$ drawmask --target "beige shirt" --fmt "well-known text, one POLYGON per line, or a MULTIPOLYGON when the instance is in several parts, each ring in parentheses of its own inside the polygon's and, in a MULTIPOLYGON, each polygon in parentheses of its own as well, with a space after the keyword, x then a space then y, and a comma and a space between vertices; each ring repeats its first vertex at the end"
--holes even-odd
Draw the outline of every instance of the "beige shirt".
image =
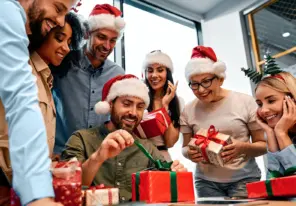
MULTIPOLYGON (((217 130, 222 133, 227 134, 232 136, 232 142, 237 141, 250 142, 250 131, 262 129, 256 122, 256 114, 257 106, 252 96, 232 91, 230 91, 228 95, 220 101, 206 104, 196 99, 185 106, 180 119, 181 128, 180 129, 181 133, 190 133, 194 134, 201 128, 207 129, 213 124, 217 130)), ((206 164, 200 163, 196 165, 196 177, 215 182, 234 182, 249 177, 260 177, 261 173, 256 163, 254 158, 237 158, 232 163, 227 164, 223 167, 219 167, 211 164, 206 164)))
MULTIPOLYGON (((48 66, 35 51, 30 58, 30 64, 32 67, 32 73, 36 76, 37 80, 36 82, 38 89, 38 97, 39 103, 43 116, 46 128, 47 134, 47 138, 49 149, 50 156, 52 155, 53 151, 55 137, 56 115, 54 103, 51 91, 53 80, 53 76, 52 78, 51 72, 48 66)), ((0 101, 0 166, 8 177, 10 180, 11 172, 11 167, 9 158, 8 145, 8 128, 7 123, 5 117, 5 110, 1 100, 0 101)), ((34 124, 34 122, 31 123, 34 124)))
POLYGON ((48 143, 50 156, 52 155, 54 146, 55 139, 56 119, 56 112, 53 97, 51 91, 52 86, 53 82, 53 77, 50 70, 48 66, 35 51, 30 57, 30 63, 32 67, 32 73, 36 76, 37 80, 38 94, 39 105, 41 109, 43 116, 46 128, 47 135, 47 139, 48 143))

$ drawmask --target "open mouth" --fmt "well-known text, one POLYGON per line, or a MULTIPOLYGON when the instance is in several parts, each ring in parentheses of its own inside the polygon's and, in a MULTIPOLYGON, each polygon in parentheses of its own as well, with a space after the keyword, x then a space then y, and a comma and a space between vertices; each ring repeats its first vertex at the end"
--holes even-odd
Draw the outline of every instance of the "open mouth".
POLYGON ((273 115, 267 116, 265 117, 266 121, 271 121, 276 117, 279 115, 275 114, 273 115))
POLYGON ((57 56, 62 59, 64 58, 64 55, 61 53, 57 52, 57 56))
POLYGON ((208 96, 210 95, 208 94, 212 93, 210 91, 202 94, 199 94, 200 97, 205 98, 208 96))
POLYGON ((132 126, 136 124, 137 120, 136 122, 136 119, 126 118, 124 118, 122 119, 125 124, 128 125, 132 126))
POLYGON ((55 24, 50 20, 45 20, 46 26, 46 31, 49 32, 50 32, 51 29, 55 27, 55 24))

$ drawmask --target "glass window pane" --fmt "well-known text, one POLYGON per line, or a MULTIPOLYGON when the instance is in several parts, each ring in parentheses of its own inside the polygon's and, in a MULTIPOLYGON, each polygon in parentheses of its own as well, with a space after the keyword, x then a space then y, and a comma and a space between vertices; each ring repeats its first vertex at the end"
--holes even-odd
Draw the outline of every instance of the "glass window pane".
MULTIPOLYGON (((161 50, 169 55, 172 59, 174 66, 174 70, 173 77, 175 82, 179 80, 177 94, 183 98, 186 103, 195 98, 194 94, 189 87, 187 82, 185 79, 185 67, 191 56, 192 48, 198 44, 197 39, 197 33, 193 26, 189 27, 164 18, 151 13, 126 4, 124 4, 124 17, 127 23, 125 31, 125 60, 126 73, 134 74, 141 78, 142 64, 146 54, 154 50, 161 50)), ((193 172, 195 169, 195 164, 194 164, 182 155, 182 145, 183 139, 181 134, 179 140, 173 147, 168 150, 172 158, 180 160, 188 170, 193 172)))
MULTIPOLYGON (((88 0, 86 1, 82 1, 82 5, 78 8, 78 14, 79 14, 84 18, 82 19, 87 20, 92 10, 95 6, 97 4, 108 4, 113 5, 113 0, 88 0)), ((111 61, 114 61, 114 50, 108 57, 111 61)))
POLYGON ((182 97, 187 102, 195 98, 185 79, 185 67, 191 56, 192 48, 197 45, 197 34, 195 29, 183 25, 161 17, 129 5, 124 4, 124 17, 127 24, 125 31, 125 58, 126 72, 141 77, 142 64, 146 54, 154 50, 161 50, 169 55, 172 59, 174 66, 174 74, 173 72, 174 81, 179 81, 178 88, 178 95, 182 97))
POLYGON ((260 55, 260 60, 264 60, 264 55, 268 52, 272 55, 282 52, 296 46, 296 29, 295 25, 296 15, 296 0, 279 0, 254 14, 254 19, 256 34, 256 36, 258 43, 260 55))

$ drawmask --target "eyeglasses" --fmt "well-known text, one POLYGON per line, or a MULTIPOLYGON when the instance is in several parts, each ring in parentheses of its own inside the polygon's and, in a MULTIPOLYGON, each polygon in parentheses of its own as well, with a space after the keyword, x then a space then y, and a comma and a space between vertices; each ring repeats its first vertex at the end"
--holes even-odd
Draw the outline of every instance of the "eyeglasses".
POLYGON ((203 88, 209 88, 211 86, 214 79, 218 77, 216 76, 212 77, 214 78, 204 80, 200 83, 195 82, 193 83, 191 82, 188 84, 191 89, 194 90, 198 90, 201 85, 203 88))

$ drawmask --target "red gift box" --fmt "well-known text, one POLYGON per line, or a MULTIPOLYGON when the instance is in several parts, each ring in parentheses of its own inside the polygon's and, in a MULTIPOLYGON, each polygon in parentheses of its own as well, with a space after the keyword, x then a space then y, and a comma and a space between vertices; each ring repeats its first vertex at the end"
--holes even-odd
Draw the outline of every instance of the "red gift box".
MULTIPOLYGON (((56 163, 56 164, 52 170, 53 176, 53 184, 55 195, 55 201, 61 203, 65 206, 82 206, 82 201, 81 178, 81 164, 77 161, 70 161, 68 162, 60 162, 56 163)), ((16 193, 11 188, 11 206, 20 206, 20 200, 16 193)))
POLYGON ((246 184, 248 194, 248 198, 265 198, 274 196, 281 197, 287 197, 296 196, 296 186, 295 188, 296 182, 296 175, 291 176, 277 178, 274 178, 269 180, 250 183, 246 184))
POLYGON ((144 115, 143 119, 138 126, 134 131, 136 135, 142 138, 151 138, 162 135, 164 134, 168 127, 171 123, 171 120, 169 115, 165 109, 166 108, 163 108, 156 110, 145 115, 144 115))
POLYGON ((157 203, 180 202, 194 202, 195 199, 194 195, 193 178, 191 172, 180 172, 158 171, 145 171, 132 174, 132 201, 143 201, 147 203, 157 203))

